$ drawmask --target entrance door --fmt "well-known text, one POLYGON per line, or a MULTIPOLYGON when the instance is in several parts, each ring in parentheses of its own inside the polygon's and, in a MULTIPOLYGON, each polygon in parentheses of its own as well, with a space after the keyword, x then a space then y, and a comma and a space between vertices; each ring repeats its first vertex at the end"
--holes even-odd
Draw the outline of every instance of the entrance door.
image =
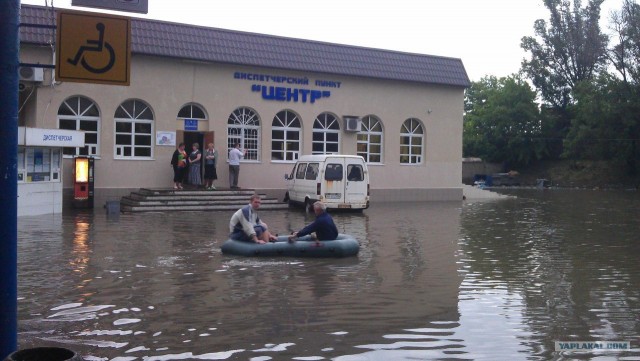
MULTIPOLYGON (((208 143, 213 142, 214 136, 214 132, 200 132, 181 131, 177 132, 178 139, 182 132, 182 140, 185 144, 185 151, 189 154, 193 151, 192 146, 194 143, 198 143, 200 152, 203 153, 206 149, 208 143)), ((201 178, 204 174, 204 163, 202 157, 200 161, 201 167, 201 178)), ((190 181, 185 176, 185 183, 190 184, 190 181)), ((180 142, 179 138, 177 142, 180 142)))

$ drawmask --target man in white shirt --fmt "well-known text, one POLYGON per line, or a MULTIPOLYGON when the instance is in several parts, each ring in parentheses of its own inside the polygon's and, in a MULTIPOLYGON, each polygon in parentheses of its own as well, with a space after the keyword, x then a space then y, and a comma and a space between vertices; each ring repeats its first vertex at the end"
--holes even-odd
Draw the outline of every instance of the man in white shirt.
POLYGON ((261 204, 261 198, 257 193, 251 196, 249 204, 236 211, 232 217, 229 224, 230 232, 230 238, 236 240, 263 244, 276 239, 276 237, 270 234, 266 223, 262 222, 258 216, 257 211, 261 204))
POLYGON ((236 143, 234 148, 230 150, 228 157, 229 165, 229 184, 231 189, 236 189, 238 182, 240 166, 240 161, 247 153, 246 149, 243 151, 240 150, 240 144, 236 143))

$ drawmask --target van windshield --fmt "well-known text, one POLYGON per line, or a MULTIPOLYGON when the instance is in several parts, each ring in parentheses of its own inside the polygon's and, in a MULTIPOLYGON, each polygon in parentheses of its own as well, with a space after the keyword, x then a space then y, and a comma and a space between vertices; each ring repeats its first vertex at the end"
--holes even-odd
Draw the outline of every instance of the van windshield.
POLYGON ((343 178, 343 168, 342 164, 327 164, 325 171, 325 180, 330 181, 341 181, 343 178))

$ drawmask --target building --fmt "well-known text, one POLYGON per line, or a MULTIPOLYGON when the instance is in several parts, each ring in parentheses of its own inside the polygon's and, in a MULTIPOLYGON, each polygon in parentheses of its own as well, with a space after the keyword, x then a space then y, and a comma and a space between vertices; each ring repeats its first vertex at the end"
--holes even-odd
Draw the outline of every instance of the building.
MULTIPOLYGON (((132 18, 131 86, 122 86, 52 81, 52 70, 35 68, 21 79, 19 125, 28 127, 85 131, 85 147, 64 147, 63 187, 66 199, 72 197, 72 158, 79 155, 95 157, 95 186, 96 206, 141 187, 170 187, 172 183, 171 156, 177 143, 214 143, 222 156, 218 166, 218 186, 227 186, 226 152, 236 142, 249 151, 241 166, 240 185, 278 196, 285 195, 284 174, 290 172, 294 162, 302 154, 340 153, 362 155, 369 164, 372 201, 399 200, 461 200, 462 119, 464 89, 471 84, 460 59, 342 45, 143 19, 132 18)), ((42 28, 21 27, 21 63, 51 64, 55 58, 54 31, 42 28)), ((50 8, 22 5, 21 22, 31 24, 54 24, 56 12, 50 8)))

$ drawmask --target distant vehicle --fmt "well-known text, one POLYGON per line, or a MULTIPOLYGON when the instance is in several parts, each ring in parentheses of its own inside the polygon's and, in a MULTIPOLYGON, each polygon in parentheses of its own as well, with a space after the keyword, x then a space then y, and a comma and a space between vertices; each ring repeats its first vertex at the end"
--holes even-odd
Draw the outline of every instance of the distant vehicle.
POLYGON ((368 169, 363 157, 359 156, 331 154, 332 155, 309 155, 301 156, 294 166, 290 174, 284 174, 287 182, 287 192, 284 199, 291 205, 302 205, 309 209, 314 202, 321 201, 326 204, 328 209, 346 209, 361 210, 369 208, 370 190, 368 169))
POLYGON ((482 174, 478 174, 474 175, 474 185, 481 188, 489 187, 506 186, 519 186, 520 184, 519 178, 517 172, 511 172, 507 173, 495 173, 490 175, 482 174))

